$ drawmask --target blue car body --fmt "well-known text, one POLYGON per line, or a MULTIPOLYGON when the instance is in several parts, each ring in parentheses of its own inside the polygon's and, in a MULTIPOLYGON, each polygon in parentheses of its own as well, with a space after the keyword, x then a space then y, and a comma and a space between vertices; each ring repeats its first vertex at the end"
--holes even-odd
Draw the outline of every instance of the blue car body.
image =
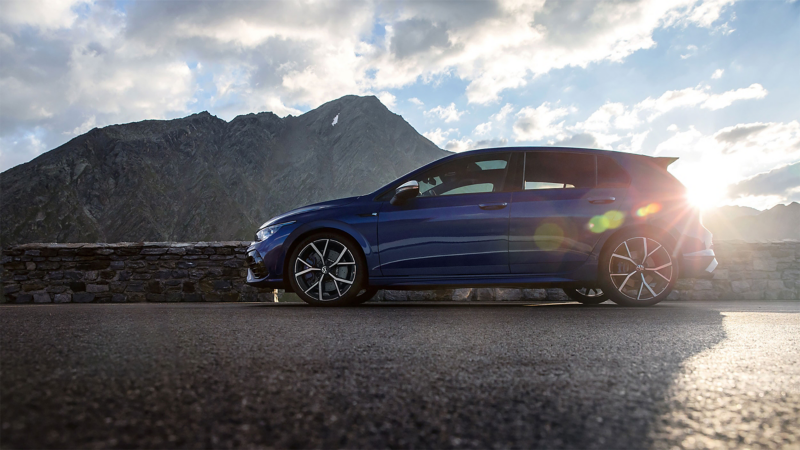
POLYGON ((266 239, 251 244, 247 250, 249 284, 264 287, 291 289, 287 279, 287 258, 295 244, 311 233, 331 229, 347 234, 359 244, 368 266, 368 284, 373 287, 397 289, 421 289, 467 287, 542 287, 594 282, 598 275, 598 259, 605 242, 616 233, 633 228, 648 228, 668 233, 676 242, 674 255, 680 263, 680 277, 710 278, 716 265, 710 234, 701 224, 698 211, 687 204, 684 187, 665 170, 674 158, 659 158, 609 151, 569 148, 522 147, 479 150, 452 155, 424 166, 368 194, 309 205, 272 218, 260 228, 285 224, 266 239), (501 191, 413 198, 404 204, 393 205, 390 200, 397 186, 439 165, 462 158, 494 154, 507 155, 506 186, 501 191), (595 174, 587 170, 586 177, 595 177, 595 183, 582 188, 526 190, 520 174, 527 159, 538 152, 585 155, 595 160, 595 174), (627 174, 627 182, 600 186, 597 173, 600 162, 610 160, 627 174))

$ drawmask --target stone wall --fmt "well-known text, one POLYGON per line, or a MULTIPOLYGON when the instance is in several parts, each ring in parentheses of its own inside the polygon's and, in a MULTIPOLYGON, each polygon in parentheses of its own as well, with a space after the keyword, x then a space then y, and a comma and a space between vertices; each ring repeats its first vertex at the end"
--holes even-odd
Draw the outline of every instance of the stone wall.
POLYGON ((227 242, 173 243, 62 244, 26 244, 3 250, 2 273, 4 301, 19 303, 157 302, 242 301, 276 301, 274 290, 258 289, 246 285, 245 252, 248 242, 231 241, 227 242))
POLYGON ((678 281, 676 289, 668 298, 675 300, 729 300, 733 299, 754 300, 798 299, 800 294, 800 241, 787 241, 767 243, 750 243, 739 241, 715 241, 714 248, 719 265, 712 280, 687 279, 678 281))
MULTIPOLYGON (((3 301, 21 303, 113 302, 284 301, 298 300, 295 295, 247 286, 244 282, 246 274, 244 263, 247 242, 232 241, 228 242, 172 243, 65 244, 27 244, 3 250, 2 265, 3 301)), ((800 242, 748 243, 737 241, 721 241, 714 244, 719 266, 713 280, 680 280, 675 291, 669 296, 670 300, 797 299, 800 292, 800 242)), ((375 301, 495 301, 567 300, 561 289, 538 289, 468 288, 430 291, 383 291, 378 294, 375 301)))

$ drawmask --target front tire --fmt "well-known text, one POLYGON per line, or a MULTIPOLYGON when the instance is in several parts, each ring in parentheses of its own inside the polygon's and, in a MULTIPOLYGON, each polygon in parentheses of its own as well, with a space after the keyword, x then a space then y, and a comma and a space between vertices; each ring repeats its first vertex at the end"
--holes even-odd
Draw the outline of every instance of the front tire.
POLYGON ((312 235, 302 240, 291 253, 289 263, 289 281, 295 293, 305 302, 314 306, 346 306, 358 303, 360 292, 364 289, 366 277, 366 263, 358 245, 350 238, 339 233, 329 232, 320 232, 312 235))
POLYGON ((613 302, 623 306, 651 306, 665 299, 673 289, 678 277, 677 259, 673 257, 673 245, 671 239, 666 235, 642 231, 631 231, 614 237, 609 241, 601 254, 600 263, 600 286, 613 302))

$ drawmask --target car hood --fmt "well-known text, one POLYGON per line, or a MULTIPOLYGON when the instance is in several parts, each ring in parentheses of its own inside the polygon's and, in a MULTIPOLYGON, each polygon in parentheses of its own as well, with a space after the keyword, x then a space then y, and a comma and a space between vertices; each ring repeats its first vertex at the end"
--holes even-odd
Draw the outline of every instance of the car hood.
POLYGON ((297 216, 306 213, 323 209, 332 208, 346 205, 352 203, 357 200, 360 196, 354 196, 345 198, 327 201, 313 204, 305 206, 283 213, 272 218, 260 226, 258 230, 271 225, 291 221, 297 216))

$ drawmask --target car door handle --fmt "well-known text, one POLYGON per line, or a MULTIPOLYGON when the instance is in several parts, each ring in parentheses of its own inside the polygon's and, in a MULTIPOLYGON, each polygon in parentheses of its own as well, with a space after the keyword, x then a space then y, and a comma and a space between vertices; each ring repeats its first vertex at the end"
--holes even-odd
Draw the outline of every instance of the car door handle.
POLYGON ((509 203, 493 203, 489 204, 479 204, 479 208, 486 210, 497 210, 505 208, 508 204, 509 203))
POLYGON ((588 201, 593 204, 607 204, 612 203, 616 200, 615 197, 591 197, 587 199, 589 200, 588 201))

